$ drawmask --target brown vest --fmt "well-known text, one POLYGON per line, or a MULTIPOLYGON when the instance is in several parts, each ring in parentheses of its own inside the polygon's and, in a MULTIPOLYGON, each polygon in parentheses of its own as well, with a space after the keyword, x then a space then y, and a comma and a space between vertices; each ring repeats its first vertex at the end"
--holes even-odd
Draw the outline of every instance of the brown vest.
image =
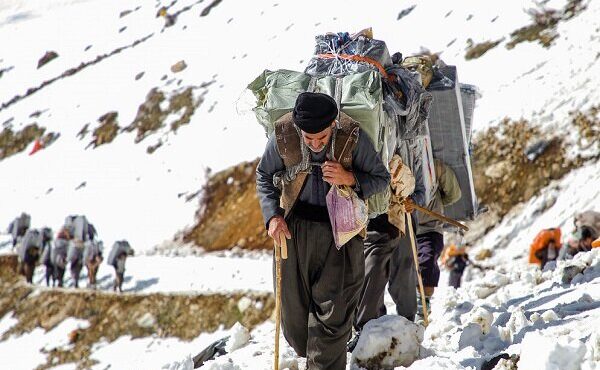
MULTIPOLYGON (((294 124, 292 117, 291 111, 275 122, 275 132, 278 152, 282 159, 287 170, 300 165, 303 159, 301 146, 303 143, 301 135, 294 124)), ((334 155, 335 159, 339 161, 345 169, 351 170, 352 166, 352 154, 358 140, 359 130, 359 125, 347 115, 342 112, 340 118, 337 131, 335 134, 335 142, 334 155), (343 151, 343 158, 339 158, 343 151)), ((295 203, 303 187, 310 169, 310 167, 297 173, 296 178, 289 182, 283 180, 282 187, 282 194, 280 202, 281 207, 285 210, 285 217, 288 215, 295 203)))

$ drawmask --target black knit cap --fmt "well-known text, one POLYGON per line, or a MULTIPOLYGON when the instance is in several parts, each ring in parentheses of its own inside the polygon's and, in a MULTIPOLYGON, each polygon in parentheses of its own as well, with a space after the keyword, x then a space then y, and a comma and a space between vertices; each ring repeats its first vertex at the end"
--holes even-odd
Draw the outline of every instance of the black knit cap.
POLYGON ((338 110, 337 105, 334 99, 328 95, 320 93, 305 92, 298 95, 293 112, 293 120, 298 127, 304 132, 312 134, 318 133, 326 129, 338 115, 338 110))

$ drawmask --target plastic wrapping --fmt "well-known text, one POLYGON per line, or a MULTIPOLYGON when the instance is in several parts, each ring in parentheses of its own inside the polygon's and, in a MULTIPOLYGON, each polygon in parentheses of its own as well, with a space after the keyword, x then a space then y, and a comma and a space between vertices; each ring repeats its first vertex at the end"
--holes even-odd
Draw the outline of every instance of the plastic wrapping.
MULTIPOLYGON (((286 70, 265 71, 251 83, 247 86, 254 94, 257 100, 257 106, 253 109, 259 122, 265 129, 268 136, 272 134, 275 122, 285 114, 293 110, 297 96, 304 91, 308 91, 313 80, 311 91, 324 93, 334 97, 338 78, 331 76, 312 77, 304 73, 286 70)), ((340 77, 341 85, 341 110, 360 124, 362 130, 368 134, 378 152, 383 145, 382 141, 383 99, 381 78, 378 72, 373 71, 366 72, 340 77)))
POLYGON ((419 136, 423 136, 427 134, 427 127, 426 123, 432 101, 432 95, 422 88, 418 73, 409 71, 397 65, 395 65, 385 70, 391 75, 394 81, 385 81, 384 86, 385 86, 384 95, 385 103, 384 107, 386 113, 397 120, 398 135, 400 139, 413 139, 419 136))
POLYGON ((368 205, 361 199, 357 195, 351 188, 342 186, 332 186, 326 197, 327 207, 335 244, 338 250, 355 236, 359 234, 362 230, 366 228, 368 221, 368 205))
POLYGON ((346 60, 342 58, 324 59, 318 56, 321 54, 345 55, 356 55, 368 58, 378 63, 385 68, 391 65, 392 61, 386 43, 383 41, 367 37, 364 32, 351 36, 347 32, 343 33, 330 33, 323 35, 319 35, 315 37, 315 55, 309 62, 304 72, 312 76, 325 75, 344 75, 355 73, 365 72, 369 70, 377 69, 374 65, 367 63, 346 60))
POLYGON ((478 206, 474 187, 463 106, 456 70, 455 66, 445 66, 446 76, 452 76, 454 88, 450 89, 432 90, 431 85, 429 89, 433 96, 433 103, 431 107, 429 119, 429 129, 434 157, 440 160, 454 171, 459 182, 462 195, 461 199, 452 205, 444 208, 445 215, 451 218, 462 220, 471 219, 475 217, 478 206))

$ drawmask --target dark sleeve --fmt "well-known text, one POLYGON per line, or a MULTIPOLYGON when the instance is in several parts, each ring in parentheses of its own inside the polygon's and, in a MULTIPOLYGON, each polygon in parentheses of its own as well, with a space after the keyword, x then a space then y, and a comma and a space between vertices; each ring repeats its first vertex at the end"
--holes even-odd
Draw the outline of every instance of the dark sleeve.
POLYGON ((384 190, 389 186, 390 180, 390 174, 376 152, 373 145, 367 135, 361 131, 359 135, 357 144, 354 149, 353 154, 353 171, 359 191, 359 195, 365 199, 374 194, 384 190))
POLYGON ((284 215, 284 211, 280 206, 280 201, 281 191, 273 184, 273 176, 279 172, 285 170, 284 163, 277 150, 275 137, 273 135, 268 142, 264 153, 256 169, 256 183, 258 196, 266 228, 271 218, 276 215, 284 215))

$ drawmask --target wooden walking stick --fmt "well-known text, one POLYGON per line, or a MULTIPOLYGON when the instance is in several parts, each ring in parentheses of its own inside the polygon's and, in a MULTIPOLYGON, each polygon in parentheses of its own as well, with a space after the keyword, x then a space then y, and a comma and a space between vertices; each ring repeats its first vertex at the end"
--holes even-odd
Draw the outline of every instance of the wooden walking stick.
POLYGON ((287 259, 287 241, 284 234, 280 233, 278 236, 279 241, 274 241, 276 268, 276 286, 275 319, 276 323, 275 334, 274 370, 279 370, 279 343, 281 323, 281 259, 287 259))
POLYGON ((436 212, 430 210, 426 208, 420 206, 416 204, 413 204, 413 207, 421 212, 426 214, 439 220, 448 224, 450 224, 464 230, 464 231, 468 231, 469 229, 467 226, 453 219, 440 214, 436 212))
POLYGON ((428 316, 428 312, 426 304, 426 299, 421 275, 419 267, 417 250, 415 242, 415 237, 412 223, 412 219, 411 214, 407 211, 408 226, 413 255, 420 293, 423 307, 424 322, 424 326, 427 327, 429 322, 428 316))

